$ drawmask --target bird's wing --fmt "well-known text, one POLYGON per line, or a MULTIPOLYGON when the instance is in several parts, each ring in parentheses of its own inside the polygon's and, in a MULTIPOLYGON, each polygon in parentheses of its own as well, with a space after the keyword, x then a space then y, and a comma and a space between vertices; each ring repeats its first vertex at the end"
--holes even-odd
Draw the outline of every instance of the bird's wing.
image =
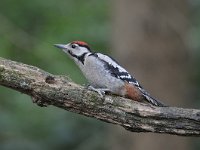
POLYGON ((96 57, 97 57, 103 62, 104 62, 105 67, 109 70, 110 74, 115 77, 131 84, 132 84, 139 89, 141 93, 147 101, 157 106, 166 106, 163 103, 158 100, 153 98, 146 90, 144 90, 137 80, 132 76, 128 73, 128 71, 119 65, 116 60, 115 60, 109 56, 99 53, 95 53, 96 57))
POLYGON ((137 87, 141 87, 137 80, 132 76, 130 75, 128 71, 119 65, 116 60, 115 60, 109 56, 99 53, 95 53, 99 59, 103 62, 104 62, 105 67, 107 68, 111 75, 115 77, 131 84, 135 85, 137 87))

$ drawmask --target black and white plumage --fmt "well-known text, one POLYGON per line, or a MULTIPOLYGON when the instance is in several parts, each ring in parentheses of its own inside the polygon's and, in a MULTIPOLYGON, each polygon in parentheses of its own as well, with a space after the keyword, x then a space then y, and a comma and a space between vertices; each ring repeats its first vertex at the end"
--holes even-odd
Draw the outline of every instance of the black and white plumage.
POLYGON ((115 60, 108 56, 100 53, 91 53, 90 48, 87 43, 80 41, 75 41, 66 45, 62 44, 55 44, 56 47, 60 48, 72 58, 79 67, 90 84, 89 88, 97 92, 102 96, 107 91, 117 95, 123 96, 137 101, 145 101, 150 103, 156 106, 164 106, 162 103, 150 96, 150 94, 145 91, 134 77, 129 74, 125 69, 118 64, 115 60))

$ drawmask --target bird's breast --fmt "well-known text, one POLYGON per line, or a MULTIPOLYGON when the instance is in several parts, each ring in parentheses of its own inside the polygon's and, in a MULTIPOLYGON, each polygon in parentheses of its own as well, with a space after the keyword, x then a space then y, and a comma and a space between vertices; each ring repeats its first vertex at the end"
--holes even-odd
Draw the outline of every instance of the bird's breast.
POLYGON ((102 61, 97 61, 97 60, 93 58, 88 58, 90 59, 86 59, 85 62, 84 67, 81 67, 81 69, 84 75, 90 84, 95 87, 100 88, 107 88, 111 90, 113 92, 117 94, 119 93, 119 88, 121 88, 124 84, 125 83, 121 80, 117 78, 112 76, 109 70, 106 69, 104 63, 100 62, 102 61))

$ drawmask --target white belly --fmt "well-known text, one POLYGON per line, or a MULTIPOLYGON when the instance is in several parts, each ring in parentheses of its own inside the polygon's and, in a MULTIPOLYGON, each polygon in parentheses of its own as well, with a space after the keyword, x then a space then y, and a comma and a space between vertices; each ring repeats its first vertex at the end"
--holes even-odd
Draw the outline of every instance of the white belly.
POLYGON ((93 87, 100 88, 106 88, 110 90, 110 91, 114 93, 119 94, 120 91, 124 84, 124 83, 121 79, 117 79, 116 77, 111 76, 111 75, 107 69, 106 71, 104 64, 102 62, 96 61, 97 60, 93 57, 89 57, 85 60, 84 64, 85 63, 83 67, 80 67, 80 68, 88 81, 93 87))

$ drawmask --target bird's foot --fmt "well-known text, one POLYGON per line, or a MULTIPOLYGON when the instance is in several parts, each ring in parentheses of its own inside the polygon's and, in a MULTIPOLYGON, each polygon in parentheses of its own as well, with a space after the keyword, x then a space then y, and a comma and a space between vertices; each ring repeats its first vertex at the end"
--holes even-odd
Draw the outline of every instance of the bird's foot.
POLYGON ((87 87, 90 91, 91 90, 96 92, 101 96, 99 97, 104 98, 105 97, 105 93, 111 91, 109 89, 105 88, 96 88, 90 85, 87 87))

